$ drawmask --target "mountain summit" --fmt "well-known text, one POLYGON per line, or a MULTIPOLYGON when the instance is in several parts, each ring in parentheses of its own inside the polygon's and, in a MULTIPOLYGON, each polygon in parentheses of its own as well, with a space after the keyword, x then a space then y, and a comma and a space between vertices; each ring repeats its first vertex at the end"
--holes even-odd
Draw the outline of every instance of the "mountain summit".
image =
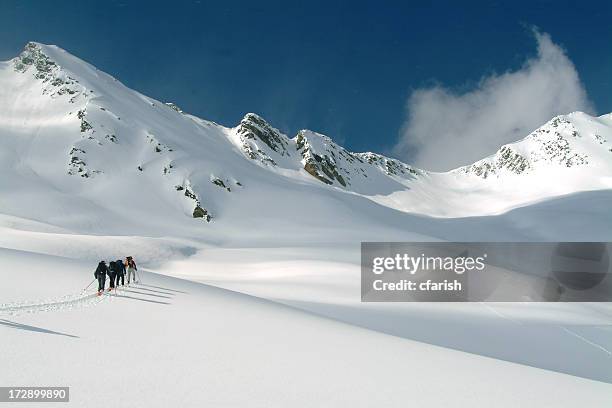
POLYGON ((305 129, 290 138, 257 114, 249 113, 232 129, 185 113, 173 103, 162 103, 130 89, 112 77, 58 47, 30 42, 17 58, 0 63, 0 135, 0 170, 4 175, 0 183, 3 199, 0 204, 1 214, 44 221, 61 228, 112 233, 124 225, 160 235, 169 221, 190 235, 212 232, 220 228, 241 230, 275 224, 275 230, 293 234, 296 228, 306 235, 312 226, 344 231, 345 236, 382 224, 394 225, 403 230, 405 212, 441 217, 451 217, 495 214, 542 200, 579 191, 610 188, 612 184, 612 116, 592 117, 580 112, 556 117, 521 141, 501 147, 495 155, 447 173, 428 172, 379 154, 350 152, 325 135, 305 129))

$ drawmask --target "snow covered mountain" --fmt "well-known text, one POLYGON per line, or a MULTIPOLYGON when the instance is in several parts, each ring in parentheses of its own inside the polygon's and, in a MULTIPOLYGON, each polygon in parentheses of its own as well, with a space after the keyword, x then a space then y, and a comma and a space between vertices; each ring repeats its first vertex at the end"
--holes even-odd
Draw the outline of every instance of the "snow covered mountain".
MULTIPOLYGON (((34 379, 43 384, 59 380, 89 391, 96 371, 68 370, 58 373, 55 366, 75 367, 102 344, 125 342, 125 335, 147 346, 145 366, 139 359, 140 348, 130 348, 123 367, 151 397, 143 405, 169 405, 157 397, 168 372, 183 380, 180 392, 221 379, 211 395, 227 397, 235 371, 251 373, 238 401, 266 401, 265 406, 286 406, 289 401, 278 397, 278 380, 298 378, 297 394, 307 396, 314 387, 333 383, 352 392, 335 393, 339 406, 378 399, 377 388, 402 376, 386 375, 363 386, 350 367, 364 355, 370 355, 361 368, 384 368, 387 374, 401 371, 409 363, 425 376, 408 391, 438 383, 439 372, 452 372, 455 379, 470 373, 451 395, 471 406, 509 405, 541 406, 561 380, 567 392, 556 395, 556 405, 588 401, 593 406, 606 406, 609 385, 525 367, 533 366, 609 383, 609 307, 584 305, 396 304, 359 303, 359 241, 460 240, 611 240, 612 222, 612 114, 595 118, 579 112, 557 117, 524 138, 473 164, 445 173, 428 172, 379 154, 350 152, 326 136, 306 129, 288 137, 258 115, 249 112, 235 127, 226 127, 185 113, 177 104, 160 102, 130 89, 111 76, 55 46, 29 43, 17 58, 0 63, 0 261, 3 283, 0 328, 7 330, 3 366, 25 365, 23 370, 4 370, 4 383, 25 384, 34 379), (129 254, 137 259, 147 282, 101 302, 84 290, 97 261, 129 254), (282 303, 394 336, 387 336, 296 311, 274 303, 203 286, 192 281, 206 283, 282 303), (486 399, 470 391, 473 384, 507 376, 506 392, 486 399), (167 337, 185 346, 172 348, 172 357, 160 370, 154 355, 167 344, 167 337), (53 334, 53 340, 41 345, 31 332, 53 334), (528 402, 521 391, 531 383, 537 391, 528 402), (261 328, 272 347, 261 355, 261 328), (99 331, 118 322, 127 331, 99 331), (65 362, 56 350, 75 350, 65 362), (308 356, 326 355, 324 367, 308 356), (43 356, 58 356, 42 368, 43 356), (262 363, 271 369, 261 376, 262 363), (117 306, 126 312, 117 317, 117 306)), ((424 406, 438 406, 444 386, 406 395, 424 406)), ((382 405, 405 405, 405 397, 389 403, 390 387, 381 400, 382 405)), ((112 384, 131 396, 124 380, 112 384)), ((92 394, 103 405, 103 391, 93 389, 92 394)), ((133 396, 124 400, 125 406, 137 406, 133 396)))
MULTIPOLYGON (((497 214, 547 198, 582 191, 612 187, 612 116, 593 117, 580 113, 557 117, 521 141, 501 148, 495 155, 449 173, 431 173, 375 153, 351 153, 322 134, 303 129, 292 139, 251 112, 233 129, 186 114, 174 104, 160 102, 125 87, 119 81, 57 47, 28 42, 20 56, 0 64, 0 135, 0 169, 5 176, 0 181, 3 197, 0 206, 0 214, 36 220, 76 231, 111 234, 128 225, 135 232, 163 235, 169 220, 189 236, 209 233, 196 218, 231 229, 236 222, 246 225, 275 225, 288 234, 316 224, 330 230, 329 220, 366 231, 369 219, 406 228, 400 211, 445 217, 497 214)), ((335 235, 345 236, 340 229, 333 228, 335 235)), ((269 233, 278 234, 278 228, 271 228, 269 233)))
POLYGON ((312 198, 329 192, 328 184, 358 191, 368 190, 372 192, 402 188, 401 179, 417 172, 396 161, 375 155, 353 155, 323 136, 306 130, 291 139, 254 114, 247 114, 236 128, 228 128, 183 113, 176 105, 161 103, 129 89, 113 78, 55 46, 29 43, 17 58, 1 63, 0 82, 3 92, 0 102, 2 112, 0 153, 3 173, 2 190, 8 193, 0 208, 1 213, 31 219, 43 220, 56 226, 85 231, 99 232, 113 230, 107 220, 121 220, 121 225, 131 225, 150 230, 172 219, 189 229, 202 227, 191 218, 215 222, 238 217, 230 211, 237 206, 241 216, 290 219, 297 213, 305 213, 303 193, 312 198), (70 215, 65 214, 65 208, 71 208, 70 215))
POLYGON ((385 197, 373 197, 376 201, 400 210, 444 217, 454 217, 501 214, 515 208, 527 206, 548 199, 579 192, 610 189, 612 185, 612 113, 595 118, 580 111, 555 117, 520 141, 502 146, 496 153, 475 163, 444 173, 428 173, 408 184, 409 190, 397 191, 385 197))

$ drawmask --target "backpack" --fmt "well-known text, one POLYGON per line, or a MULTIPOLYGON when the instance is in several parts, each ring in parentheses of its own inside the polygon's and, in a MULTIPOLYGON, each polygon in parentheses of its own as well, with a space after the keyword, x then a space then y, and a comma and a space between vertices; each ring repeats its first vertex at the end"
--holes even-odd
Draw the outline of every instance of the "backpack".
POLYGON ((125 267, 122 260, 118 260, 114 263, 116 263, 117 273, 120 274, 124 274, 125 272, 125 267))

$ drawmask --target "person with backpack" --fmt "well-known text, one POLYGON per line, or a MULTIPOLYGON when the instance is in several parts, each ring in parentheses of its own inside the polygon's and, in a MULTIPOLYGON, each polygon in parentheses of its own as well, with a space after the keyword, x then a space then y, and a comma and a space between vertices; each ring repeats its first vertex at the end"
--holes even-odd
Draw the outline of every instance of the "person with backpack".
POLYGON ((119 286, 119 282, 121 281, 121 286, 124 286, 125 282, 124 277, 125 277, 126 269, 124 264, 122 260, 118 259, 115 263, 117 268, 116 282, 116 286, 119 286))
POLYGON ((128 286, 130 283, 130 277, 132 277, 135 283, 136 281, 136 275, 137 267, 135 261, 134 261, 132 256, 128 256, 126 259, 125 265, 127 268, 127 274, 128 286))
POLYGON ((109 289, 107 290, 115 289, 116 283, 119 279, 119 266, 116 261, 111 261, 108 268, 110 274, 109 276, 111 280, 111 285, 109 289))
POLYGON ((98 296, 99 296, 104 292, 106 276, 108 272, 108 268, 105 262, 106 261, 100 261, 94 273, 94 277, 98 280, 98 296))
POLYGON ((109 265, 108 272, 107 271, 110 281, 110 285, 108 289, 108 291, 110 291, 115 288, 115 280, 117 273, 117 268, 116 263, 115 261, 111 261, 109 265))

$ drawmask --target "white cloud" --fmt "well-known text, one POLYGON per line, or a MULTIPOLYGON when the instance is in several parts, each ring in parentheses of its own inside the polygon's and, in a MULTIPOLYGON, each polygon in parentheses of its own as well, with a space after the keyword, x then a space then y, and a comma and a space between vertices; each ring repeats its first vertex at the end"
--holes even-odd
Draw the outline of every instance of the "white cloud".
POLYGON ((548 34, 534 31, 538 50, 537 57, 529 60, 518 71, 489 76, 482 79, 476 88, 466 93, 458 94, 440 86, 414 91, 407 102, 407 118, 394 152, 410 163, 426 169, 441 171, 471 163, 493 153, 503 144, 519 140, 556 115, 578 110, 589 112, 594 111, 575 68, 562 48, 552 42, 548 34))

